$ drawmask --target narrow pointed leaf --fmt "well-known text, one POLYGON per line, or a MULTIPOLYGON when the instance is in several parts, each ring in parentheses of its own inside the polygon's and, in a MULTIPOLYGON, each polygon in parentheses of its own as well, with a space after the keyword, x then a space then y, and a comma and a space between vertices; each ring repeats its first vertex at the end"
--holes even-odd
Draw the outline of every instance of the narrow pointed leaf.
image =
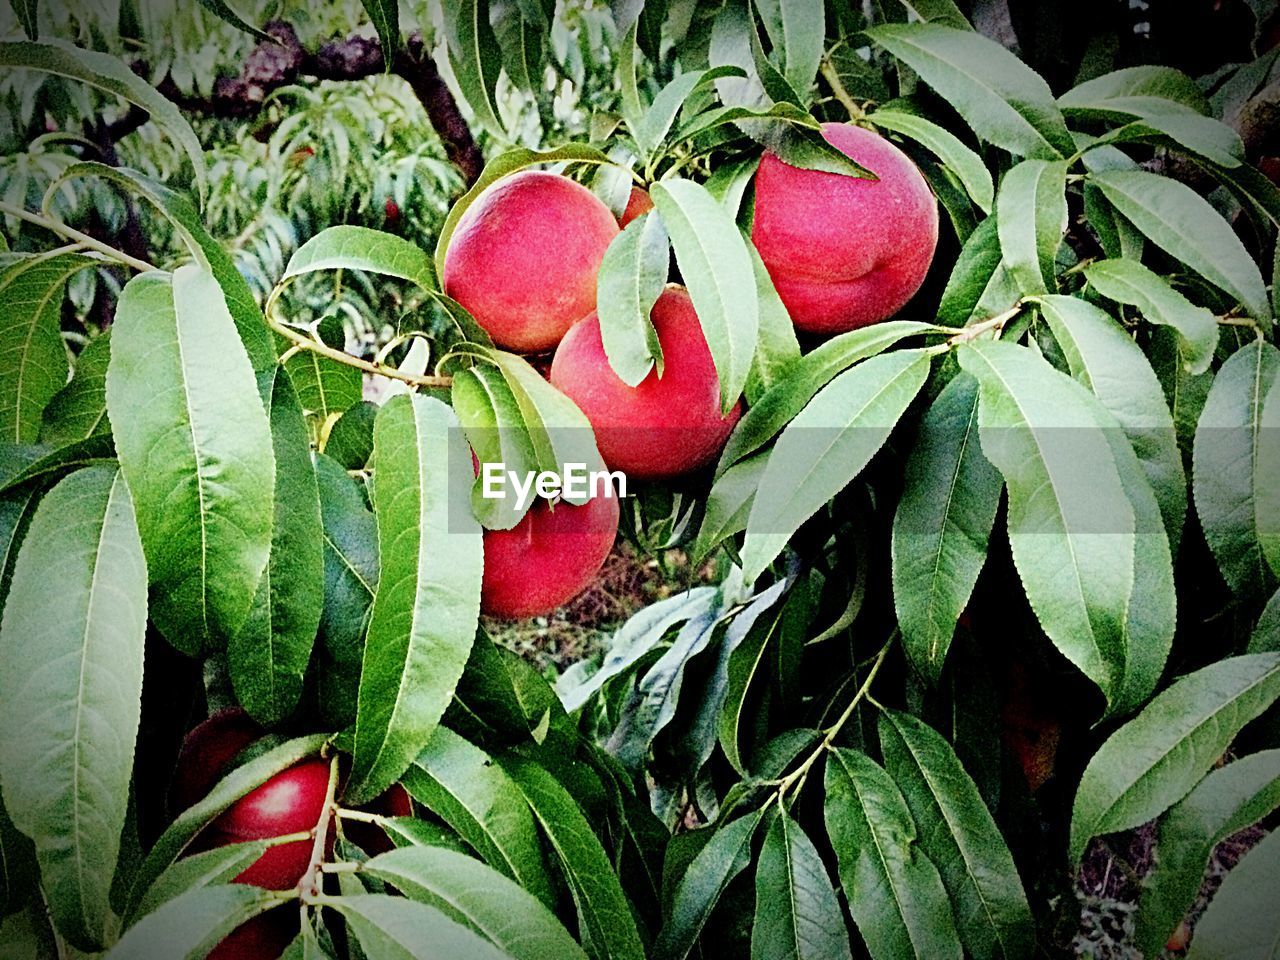
POLYGON ((915 667, 933 683, 937 683, 960 616, 968 602, 987 555, 987 549, 1003 487, 1003 477, 984 457, 978 439, 978 381, 964 372, 951 381, 925 414, 907 468, 905 487, 894 518, 892 544, 894 601, 905 649, 915 667))
POLYGON ((750 583, 768 567, 802 523, 843 488, 863 469, 883 444, 926 380, 930 365, 929 355, 916 351, 901 351, 868 359, 835 378, 821 390, 784 431, 773 448, 751 510, 743 550, 744 577, 750 583))
POLYGON ((1280 833, 1273 832, 1247 853, 1225 878, 1196 927, 1191 947, 1187 955, 1188 960, 1274 960, 1280 940, 1280 913, 1274 909, 1274 893, 1280 883, 1280 833))
POLYGON ((178 860, 162 873, 146 892, 131 915, 124 920, 131 926, 139 919, 155 911, 166 903, 194 889, 228 883, 260 858, 268 848, 267 841, 253 841, 214 848, 178 860))
POLYGON ((813 85, 824 50, 825 22, 825 8, 821 0, 756 0, 756 5, 775 54, 780 56, 782 73, 792 88, 808 102, 807 93, 813 85))
POLYGON ((597 304, 602 342, 611 367, 623 382, 633 387, 642 382, 656 363, 662 372, 662 350, 648 314, 665 286, 670 264, 669 241, 661 219, 657 216, 647 214, 633 220, 610 245, 601 263, 597 281, 597 304))
POLYGON ((799 825, 783 810, 773 821, 764 841, 756 871, 756 905, 751 937, 752 960, 846 960, 851 957, 848 934, 839 903, 818 851, 799 825))
POLYGON ((379 412, 375 426, 375 511, 378 519, 381 571, 371 616, 361 678, 352 772, 345 796, 354 803, 371 801, 399 777, 425 746, 453 694, 468 656, 478 617, 483 558, 480 527, 467 507, 449 502, 471 488, 470 454, 453 412, 438 400, 407 395, 391 399, 379 412))
POLYGON ((889 109, 880 109, 873 114, 872 121, 876 125, 900 134, 920 144, 932 153, 955 174, 976 206, 984 213, 991 213, 994 203, 994 187, 991 175, 979 155, 943 127, 915 114, 889 109))
POLYGON ((1068 211, 1065 193, 1067 163, 1028 159, 1011 169, 1002 180, 996 202, 997 225, 1004 262, 1022 293, 1030 295, 1056 289, 1054 266, 1056 255, 1067 227, 1068 211))
POLYGON ((651 156, 663 142, 685 101, 699 88, 721 77, 743 75, 742 69, 730 66, 721 66, 705 70, 692 71, 680 74, 659 91, 653 102, 639 118, 632 132, 637 144, 645 157, 651 156))
POLYGON ((379 559, 376 519, 366 505, 357 482, 329 457, 320 455, 314 460, 322 520, 324 599, 319 627, 320 638, 329 654, 339 662, 358 667, 362 661, 364 634, 379 579, 379 559))
POLYGON ((198 888, 164 904, 125 932, 122 938, 103 956, 103 960, 203 960, 218 943, 242 924, 281 903, 279 894, 245 885, 222 885, 198 888))
POLYGON ((793 323, 757 250, 750 244, 748 248, 755 273, 759 311, 759 332, 746 389, 747 402, 753 405, 774 386, 789 379, 801 362, 801 352, 793 323))
POLYGON ((435 960, 442 957, 456 957, 468 960, 508 960, 509 955, 481 936, 434 907, 402 897, 356 894, 329 899, 324 904, 341 915, 368 957, 380 960, 435 960))
POLYGON ((90 342, 78 356, 72 380, 52 397, 43 412, 40 442, 62 446, 109 433, 111 427, 107 417, 105 386, 110 353, 110 337, 108 331, 90 342))
POLYGON ((502 52, 491 25, 488 0, 460 0, 442 5, 444 16, 444 35, 447 42, 449 61, 463 97, 474 113, 479 124, 492 134, 500 137, 505 135, 496 101, 496 86, 502 66, 502 52))
POLYGON ((98 467, 71 474, 42 500, 18 556, 0 630, 0 720, 23 735, 4 738, 0 748, 0 771, 5 807, 17 828, 35 841, 43 883, 56 924, 66 937, 87 951, 104 945, 109 913, 108 899, 126 813, 140 711, 146 610, 146 572, 132 502, 123 477, 114 468, 98 467))
POLYGON ((362 0, 365 9, 377 32, 383 54, 383 58, 389 69, 399 49, 401 41, 399 18, 399 6, 397 0, 362 0))
POLYGON ((1070 854, 1077 863, 1092 837, 1137 826, 1159 815, 1187 795, 1232 742, 1239 731, 1280 697, 1280 653, 1266 653, 1227 658, 1182 678, 1156 697, 1141 713, 1114 733, 1090 759, 1075 797, 1071 827, 1070 854))
POLYGON ((1209 105, 1200 86, 1189 76, 1173 68, 1155 65, 1143 65, 1113 71, 1091 79, 1074 87, 1059 98, 1059 104, 1068 115, 1111 118, 1117 115, 1143 115, 1154 112, 1169 112, 1180 109, 1189 114, 1208 114, 1209 105))

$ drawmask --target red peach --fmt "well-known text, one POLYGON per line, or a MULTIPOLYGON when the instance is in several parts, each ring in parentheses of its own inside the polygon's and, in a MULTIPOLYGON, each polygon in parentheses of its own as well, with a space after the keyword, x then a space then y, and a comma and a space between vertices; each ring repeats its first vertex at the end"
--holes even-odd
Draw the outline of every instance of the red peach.
POLYGON ((242 925, 221 941, 207 956, 207 960, 278 960, 298 934, 298 914, 296 910, 277 909, 253 918, 242 925))
POLYGON ((498 346, 524 352, 537 352, 553 348, 572 324, 595 308, 596 278, 606 248, 619 231, 618 224, 606 206, 586 188, 558 174, 539 171, 523 171, 501 179, 485 191, 460 218, 445 255, 443 278, 445 292, 467 308, 498 346))
POLYGON ((821 128, 826 140, 879 177, 878 181, 792 167, 771 153, 764 154, 756 177, 753 240, 797 329, 832 335, 883 320, 898 312, 923 284, 939 238, 937 201, 920 171, 901 150, 873 132, 853 125, 828 123, 821 128))
POLYGON ((654 204, 648 192, 638 187, 633 186, 630 191, 628 201, 619 220, 620 227, 624 228, 634 219, 654 209, 654 204))
POLYGON ((611 550, 618 528, 620 511, 618 493, 601 491, 583 505, 538 500, 514 529, 484 531, 484 567, 481 601, 482 612, 509 620, 546 615, 583 591, 591 582, 611 550))
POLYGON ((239 707, 219 711, 195 727, 186 735, 180 750, 171 791, 171 804, 176 811, 185 810, 206 796, 213 787, 229 770, 236 757, 264 734, 263 730, 239 707))
POLYGON ((690 297, 681 286, 668 285, 650 312, 665 362, 661 378, 655 369, 634 389, 622 381, 610 367, 604 351, 598 317, 594 312, 571 329, 556 351, 550 381, 576 403, 593 426, 599 450, 608 467, 638 478, 671 477, 703 466, 714 460, 741 414, 741 402, 722 417, 717 372, 690 297))
MULTIPOLYGON (((266 839, 310 831, 317 827, 324 805, 329 779, 329 762, 318 759, 302 762, 276 775, 231 806, 207 829, 209 847, 217 847, 234 843, 266 839)), ((286 890, 298 884, 310 862, 313 846, 312 840, 301 840, 270 847, 266 853, 238 876, 234 882, 275 890, 286 890)))

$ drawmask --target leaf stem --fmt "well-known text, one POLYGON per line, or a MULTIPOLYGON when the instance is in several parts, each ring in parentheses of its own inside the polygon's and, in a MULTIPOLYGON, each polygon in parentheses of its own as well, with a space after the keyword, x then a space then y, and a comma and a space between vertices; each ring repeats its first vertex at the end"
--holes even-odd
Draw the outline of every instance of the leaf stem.
POLYGON ((1024 301, 1020 301, 1009 310, 963 329, 947 341, 948 346, 955 346, 974 340, 988 332, 995 331, 998 336, 1008 322, 1020 314, 1024 306, 1024 301))
POLYGON ((80 231, 51 218, 36 214, 4 202, 0 202, 0 212, 14 217, 18 219, 44 228, 85 248, 101 254, 117 262, 140 272, 149 272, 157 269, 154 265, 129 255, 80 231))
POLYGON ((330 824, 334 817, 337 809, 336 792, 339 773, 339 757, 335 754, 331 760, 329 778, 324 802, 318 822, 314 832, 315 837, 310 861, 297 886, 297 892, 304 903, 304 911, 306 901, 319 895, 321 891, 324 859, 328 842, 330 824))
POLYGON ((361 811, 338 807, 335 812, 340 819, 350 821, 381 826, 386 822, 387 818, 381 815, 361 811))

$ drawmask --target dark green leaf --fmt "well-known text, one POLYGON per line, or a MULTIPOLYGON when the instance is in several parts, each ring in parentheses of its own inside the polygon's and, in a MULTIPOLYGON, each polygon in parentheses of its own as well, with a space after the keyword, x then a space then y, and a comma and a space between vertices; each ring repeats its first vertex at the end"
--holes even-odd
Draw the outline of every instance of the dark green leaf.
POLYGON ((981 222, 965 242, 953 268, 938 307, 938 321, 948 326, 963 326, 976 317, 980 319, 1003 312, 1019 300, 1020 293, 1003 261, 996 218, 993 214, 981 222))
POLYGON ((363 657, 363 638, 379 577, 379 560, 376 519, 366 505, 357 482, 327 456, 317 455, 315 463, 323 528, 324 599, 320 623, 320 636, 328 652, 339 662, 358 667, 363 657))
POLYGON ((229 883, 263 855, 269 846, 266 840, 232 844, 197 853, 174 862, 159 876, 142 897, 132 914, 125 918, 127 925, 131 925, 170 901, 194 889, 229 883))
POLYGON ((370 401, 362 401, 349 408, 333 423, 323 447, 323 453, 334 460, 347 470, 365 470, 371 465, 373 450, 373 429, 378 406, 370 401))
POLYGON ((279 893, 242 885, 221 885, 196 888, 164 904, 128 930, 109 952, 103 955, 103 960, 202 960, 226 936, 247 921, 282 903, 279 893))
POLYGON ((384 62, 389 70, 401 44, 398 0, 362 0, 365 9, 378 34, 384 62))
POLYGON ((366 802, 380 794, 401 775, 426 744, 452 696, 468 655, 477 624, 483 563, 480 527, 468 510, 449 500, 470 488, 472 477, 469 451, 452 410, 436 399, 408 395, 394 398, 379 412, 375 426, 375 512, 378 519, 381 573, 372 611, 362 670, 352 773, 344 795, 353 803, 366 802))
POLYGON ((0 801, 0 917, 8 917, 19 909, 31 896, 38 883, 38 869, 34 846, 30 839, 17 831, 0 801))
POLYGON ((270 43, 274 42, 274 38, 245 20, 239 13, 223 0, 198 0, 201 6, 229 24, 266 42, 270 43))
POLYGON ((746 389, 747 402, 753 405, 774 386, 789 379, 801 360, 801 353, 794 326, 786 308, 776 290, 761 257, 753 246, 749 245, 748 249, 751 256, 755 274, 759 307, 759 332, 746 389))
POLYGON ((1278 590, 1267 603, 1256 625, 1248 647, 1247 653, 1256 653, 1276 651, 1280 653, 1280 590, 1278 590))
POLYGON ((43 413, 40 440, 59 447, 110 432, 110 424, 107 418, 105 386, 110 353, 110 337, 109 331, 89 342, 77 359, 72 380, 51 398, 43 413))
POLYGON ((315 352, 303 349, 286 358, 283 366, 295 388, 303 409, 322 423, 362 402, 363 374, 358 368, 328 360, 315 352))
POLYGON ((1069 116, 1113 119, 1117 116, 1141 116, 1154 113, 1182 112, 1191 115, 1209 113, 1208 104, 1199 85, 1184 73, 1169 67, 1153 65, 1144 65, 1114 71, 1092 79, 1073 88, 1059 98, 1059 104, 1069 116))
POLYGON ((1000 244, 1004 262, 1018 288, 1027 295, 1056 289, 1055 266, 1056 255, 1067 227, 1068 211, 1065 193, 1067 163, 1030 159, 1017 165, 1004 176, 996 202, 1000 244))
POLYGON ((38 39, 38 10, 39 0, 11 0, 10 4, 15 14, 18 18, 27 37, 33 41, 38 39))
POLYGON ((17 828, 35 841, 44 889, 57 926, 68 939, 87 951, 104 946, 108 933, 108 898, 125 820, 141 704, 143 650, 146 620, 146 569, 128 488, 117 470, 100 466, 68 476, 42 500, 18 556, 0 630, 0 722, 23 733, 0 742, 0 773, 5 807, 17 828))
POLYGON ((1274 893, 1280 883, 1280 833, 1273 832, 1246 854, 1227 876, 1197 925, 1187 960, 1272 960, 1280 943, 1280 912, 1274 910, 1274 893))
POLYGON ((782 73, 792 88, 808 101, 807 93, 813 85, 824 50, 825 22, 825 10, 823 0, 755 0, 755 4, 770 40, 775 56, 780 57, 782 73))
POLYGON ((754 960, 837 960, 851 957, 848 934, 840 906, 821 858, 813 843, 784 809, 774 819, 761 849, 755 877, 756 907, 751 936, 751 955, 754 960))
POLYGON ((491 25, 488 0, 459 0, 442 5, 444 16, 443 27, 451 66, 461 92, 479 124, 491 134, 500 137, 505 136, 505 130, 500 119, 496 99, 496 88, 499 73, 502 67, 502 52, 491 25))

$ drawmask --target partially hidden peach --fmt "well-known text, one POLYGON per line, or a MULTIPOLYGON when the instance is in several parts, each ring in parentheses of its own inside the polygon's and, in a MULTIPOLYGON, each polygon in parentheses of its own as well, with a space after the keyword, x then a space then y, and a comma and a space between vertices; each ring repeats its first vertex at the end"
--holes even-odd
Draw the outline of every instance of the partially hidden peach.
POLYGON ((444 291, 470 311, 499 347, 522 352, 537 352, 552 349, 572 324, 595 308, 596 278, 606 248, 619 231, 618 223, 605 205, 586 188, 556 173, 523 170, 493 183, 462 215, 446 249, 443 276, 444 291))
POLYGON ((848 124, 826 123, 822 128, 824 139, 880 178, 872 180, 792 167, 771 153, 764 154, 755 181, 755 204, 752 239, 797 329, 831 335, 880 321, 896 314, 919 289, 929 268, 938 241, 938 203, 919 169, 900 149, 870 130, 848 124))
POLYGON ((297 909, 278 908, 272 911, 253 918, 240 926, 220 942, 207 956, 207 960, 278 960, 295 938, 299 927, 297 909))
POLYGON ((624 228, 634 219, 654 209, 654 204, 648 192, 638 187, 633 186, 630 191, 628 201, 619 220, 620 226, 624 228))
POLYGON ((681 286, 668 285, 650 312, 665 362, 661 378, 655 369, 634 389, 621 380, 609 364, 603 346, 598 316, 593 313, 571 328, 557 350, 552 365, 551 382, 575 402, 593 426, 599 451, 609 468, 639 478, 671 477, 707 465, 715 458, 741 414, 740 401, 726 417, 721 415, 719 379, 690 296, 681 286))
POLYGON ((613 546, 621 513, 616 490, 607 495, 602 487, 593 498, 583 505, 538 500, 513 529, 484 531, 484 567, 481 598, 481 611, 507 620, 547 615, 583 591, 593 580, 613 546))

